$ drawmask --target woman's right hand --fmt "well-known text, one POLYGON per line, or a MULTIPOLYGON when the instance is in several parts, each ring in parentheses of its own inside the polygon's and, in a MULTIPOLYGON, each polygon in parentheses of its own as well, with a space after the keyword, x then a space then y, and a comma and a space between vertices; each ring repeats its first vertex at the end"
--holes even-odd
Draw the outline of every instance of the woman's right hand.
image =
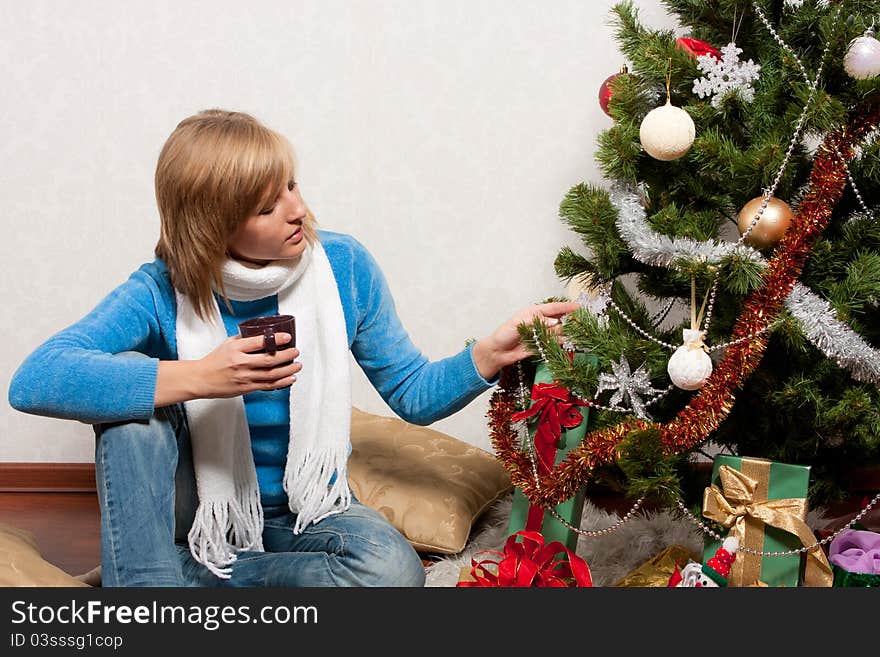
MULTIPOLYGON (((253 353, 264 348, 264 336, 243 337, 235 336, 225 339, 216 349, 196 362, 197 389, 199 398, 228 398, 260 390, 274 390, 292 385, 296 380, 296 375, 302 368, 302 364, 293 360, 300 354, 295 347, 276 351, 275 354, 253 353)), ((275 333, 276 344, 283 345, 291 341, 290 333, 275 333)))

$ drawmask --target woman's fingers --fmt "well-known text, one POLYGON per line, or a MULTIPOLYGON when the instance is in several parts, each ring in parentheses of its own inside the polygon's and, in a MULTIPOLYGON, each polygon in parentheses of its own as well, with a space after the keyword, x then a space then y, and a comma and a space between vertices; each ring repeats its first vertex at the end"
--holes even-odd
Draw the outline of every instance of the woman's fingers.
POLYGON ((249 355, 250 360, 249 365, 256 368, 265 369, 270 368, 289 363, 297 358, 301 353, 295 348, 290 348, 277 351, 273 354, 265 353, 249 355))
POLYGON ((258 366, 262 368, 269 368, 287 364, 295 360, 301 353, 295 348, 290 348, 278 351, 274 354, 262 354, 258 366))
MULTIPOLYGON (((272 390, 291 386, 296 380, 296 375, 302 368, 302 364, 294 360, 301 354, 295 347, 277 349, 274 353, 262 352, 265 347, 264 336, 243 337, 236 338, 235 346, 242 353, 243 361, 239 364, 241 385, 240 394, 262 390, 272 390)), ((279 332, 274 335, 276 345, 280 347, 291 342, 291 334, 279 332)))
POLYGON ((580 304, 573 302, 549 302, 551 303, 538 304, 533 307, 530 313, 532 320, 536 317, 541 317, 544 324, 548 327, 552 327, 561 328, 561 318, 570 313, 580 308, 580 304))
POLYGON ((270 368, 265 368, 254 370, 255 373, 252 380, 256 382, 268 382, 286 378, 300 372, 302 368, 302 364, 297 362, 293 362, 284 365, 270 368))
POLYGON ((253 336, 251 337, 238 337, 236 340, 236 345, 243 353, 253 354, 260 351, 264 348, 264 336, 253 336))
MULTIPOLYGON (((280 356, 284 358, 290 359, 290 352, 296 352, 295 355, 300 355, 295 347, 287 349, 277 349, 274 353, 262 352, 266 347, 264 336, 250 336, 252 337, 237 338, 237 345, 242 352, 262 357, 266 356, 258 365, 266 367, 276 364, 275 357, 280 356)), ((280 347, 286 345, 291 342, 291 334, 279 332, 274 334, 274 339, 276 346, 280 347)))
POLYGON ((579 308, 580 304, 576 302, 547 302, 549 303, 539 304, 536 307, 544 317, 554 318, 558 318, 569 313, 573 312, 579 308))
POLYGON ((562 344, 565 340, 563 333, 563 324, 557 318, 546 318, 544 322, 547 327, 549 332, 555 335, 559 344, 562 344))
POLYGON ((538 304, 538 308, 544 317, 544 322, 548 329, 557 336, 557 343, 562 344, 566 341, 563 333, 563 325, 560 318, 580 308, 580 304, 576 302, 551 302, 544 304, 538 304))

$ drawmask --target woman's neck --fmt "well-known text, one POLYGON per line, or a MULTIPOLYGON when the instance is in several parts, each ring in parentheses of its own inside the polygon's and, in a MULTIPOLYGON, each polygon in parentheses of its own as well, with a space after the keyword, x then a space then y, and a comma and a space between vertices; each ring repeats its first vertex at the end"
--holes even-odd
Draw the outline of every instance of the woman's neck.
POLYGON ((271 260, 251 260, 236 254, 227 253, 227 256, 232 260, 239 263, 245 267, 251 269, 260 269, 271 263, 271 260))
POLYGON ((250 261, 239 257, 232 258, 244 266, 250 269, 260 269, 266 266, 271 261, 250 261))

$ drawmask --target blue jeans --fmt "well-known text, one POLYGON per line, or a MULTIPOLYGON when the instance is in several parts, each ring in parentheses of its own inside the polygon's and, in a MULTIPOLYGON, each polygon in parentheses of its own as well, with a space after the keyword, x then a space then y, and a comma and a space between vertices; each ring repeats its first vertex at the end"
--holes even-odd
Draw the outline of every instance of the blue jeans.
POLYGON ((175 586, 294 587, 350 586, 423 587, 425 575, 421 559, 404 537, 379 513, 353 500, 349 510, 328 517, 295 535, 292 530, 296 516, 285 506, 264 508, 263 552, 239 551, 230 579, 219 579, 192 557, 186 539, 198 504, 189 434, 182 404, 157 408, 151 420, 96 424, 96 474, 101 513, 102 586, 175 586))

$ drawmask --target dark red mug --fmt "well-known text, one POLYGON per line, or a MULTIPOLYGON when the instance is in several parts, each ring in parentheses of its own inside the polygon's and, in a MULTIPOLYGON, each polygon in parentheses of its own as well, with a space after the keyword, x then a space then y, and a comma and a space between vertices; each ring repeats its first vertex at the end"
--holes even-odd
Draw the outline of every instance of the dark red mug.
POLYGON ((264 349, 250 353, 266 353, 273 354, 277 351, 294 347, 296 342, 295 317, 291 315, 273 315, 259 317, 247 320, 238 324, 241 337, 264 336, 264 349), (289 333, 292 341, 283 345, 276 345, 275 336, 277 332, 289 333))

